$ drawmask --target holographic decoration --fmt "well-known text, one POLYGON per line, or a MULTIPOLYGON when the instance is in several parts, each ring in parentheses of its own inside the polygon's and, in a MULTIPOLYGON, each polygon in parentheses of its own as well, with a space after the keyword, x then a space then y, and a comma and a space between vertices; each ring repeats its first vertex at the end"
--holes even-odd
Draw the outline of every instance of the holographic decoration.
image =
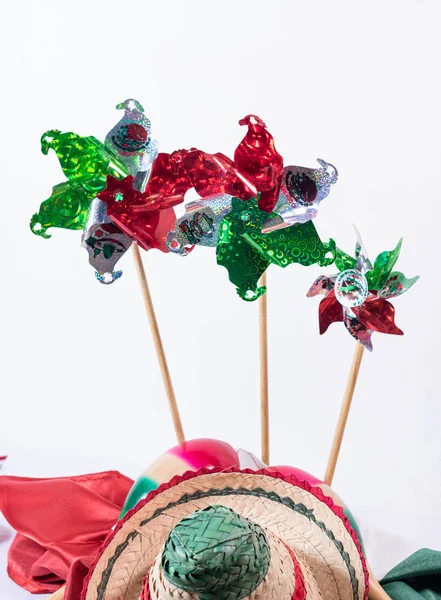
POLYGON ((336 276, 328 276, 320 275, 315 281, 308 292, 306 297, 312 297, 318 295, 322 295, 326 296, 333 289, 335 284, 336 276))
POLYGON ((139 189, 143 190, 143 184, 146 180, 149 171, 153 162, 156 158, 158 154, 158 141, 151 139, 151 123, 145 114, 142 105, 134 99, 129 99, 119 104, 115 108, 124 110, 124 114, 120 121, 115 125, 107 135, 105 139, 105 146, 118 156, 124 164, 129 174, 138 178, 140 184, 139 189))
POLYGON ((228 157, 221 153, 210 154, 194 148, 188 150, 181 150, 174 152, 170 155, 170 161, 173 170, 177 173, 181 172, 186 175, 191 186, 203 198, 219 194, 228 194, 243 200, 248 200, 257 194, 256 188, 238 169, 236 164, 228 157))
POLYGON ((382 288, 378 292, 378 296, 384 298, 391 298, 399 296, 405 292, 413 286, 419 278, 418 276, 408 279, 400 272, 392 272, 388 277, 385 282, 382 288))
POLYGON ((324 333, 333 322, 343 322, 349 333, 368 350, 372 350, 372 333, 377 332, 395 335, 403 335, 402 330, 395 325, 395 309, 387 299, 401 295, 416 283, 418 276, 408 279, 401 272, 391 272, 399 256, 402 239, 394 250, 381 253, 372 265, 369 259, 358 231, 356 230, 358 239, 354 258, 337 248, 335 264, 341 273, 331 277, 321 276, 316 279, 307 294, 308 297, 324 295, 319 307, 319 320, 320 334, 324 333))
POLYGON ((344 271, 338 275, 335 281, 335 294, 338 301, 341 304, 345 307, 354 307, 359 306, 364 303, 368 295, 368 283, 364 274, 360 271, 354 269, 350 269, 344 271))
POLYGON ((140 238, 145 249, 156 247, 166 252, 165 237, 174 225, 175 219, 174 211, 169 206, 182 201, 185 192, 191 185, 186 176, 183 190, 179 186, 181 180, 174 175, 168 159, 160 161, 153 177, 147 203, 142 192, 151 173, 151 167, 158 154, 158 143, 151 139, 151 125, 140 104, 134 100, 127 100, 116 107, 124 110, 123 117, 107 136, 105 145, 93 137, 82 137, 73 132, 63 133, 57 130, 47 131, 41 138, 42 151, 45 155, 51 149, 56 153, 63 171, 69 180, 54 187, 51 197, 42 204, 39 212, 31 218, 31 230, 37 235, 48 238, 47 229, 51 227, 79 230, 83 229, 82 244, 88 251, 90 264, 96 269, 97 279, 103 283, 111 283, 120 277, 123 272, 114 270, 116 263, 131 245, 132 240, 140 238), (138 202, 148 214, 139 215, 132 237, 126 234, 132 230, 123 219, 113 219, 104 202, 97 197, 108 188, 108 177, 111 182, 121 182, 127 197, 115 213, 128 206, 132 208, 135 191, 138 202), (156 202, 163 203, 164 213, 158 213, 156 202), (178 187, 177 196, 172 196, 178 187), (164 202, 164 193, 168 204, 164 202))
POLYGON ((257 115, 248 115, 239 121, 239 125, 246 125, 248 129, 247 133, 242 141, 236 149, 234 157, 235 162, 239 169, 241 174, 253 183, 259 193, 259 208, 268 213, 272 212, 277 202, 281 183, 281 177, 283 166, 283 158, 275 148, 273 136, 268 131, 264 122, 257 115))
POLYGON ((390 275, 398 259, 401 250, 402 240, 400 240, 395 250, 382 252, 375 260, 373 268, 366 276, 369 282, 370 289, 380 290, 382 289, 390 275))
POLYGON ((112 283, 122 275, 122 271, 113 271, 116 264, 129 248, 133 241, 121 231, 110 219, 106 213, 106 204, 97 198, 92 203, 89 211, 88 218, 82 237, 82 246, 89 252, 89 262, 96 270, 96 276, 99 281, 104 284, 108 284, 112 283))
POLYGON ((284 267, 293 263, 298 263, 304 266, 315 264, 326 266, 335 261, 335 243, 331 239, 326 245, 321 241, 312 222, 296 225, 264 235, 261 230, 262 223, 267 219, 267 213, 259 209, 257 198, 244 203, 233 197, 231 210, 222 221, 217 248, 217 262, 227 268, 230 281, 236 285, 239 296, 245 300, 253 301, 265 292, 265 287, 258 287, 258 280, 271 263, 284 267))
POLYGON ((185 210, 185 214, 180 218, 176 222, 174 230, 168 234, 166 242, 168 249, 172 252, 185 256, 197 245, 212 247, 217 245, 221 222, 226 215, 231 210, 232 196, 226 194, 222 194, 186 204, 185 210))
POLYGON ((65 175, 70 181, 77 180, 85 190, 93 195, 105 187, 107 175, 111 175, 116 178, 121 178, 127 175, 126 167, 120 159, 106 148, 100 141, 91 136, 83 137, 71 132, 63 133, 57 130, 51 130, 42 135, 41 142, 41 147, 43 154, 47 154, 51 148, 56 154, 65 175))
POLYGON ((39 212, 33 215, 30 222, 31 231, 35 234, 44 238, 48 239, 52 236, 46 233, 49 228, 54 227, 73 230, 81 230, 85 225, 91 201, 90 194, 81 186, 81 179, 73 182, 67 181, 54 186, 52 192, 51 196, 40 205, 39 212))
MULTIPOLYGON (((87 251, 98 280, 103 283, 112 283, 123 274, 114 268, 134 240, 146 251, 153 248, 186 256, 197 245, 217 248, 218 263, 226 267, 242 298, 254 301, 264 290, 256 282, 271 262, 283 267, 294 262, 304 265, 318 264, 325 266, 336 258, 335 242, 323 244, 311 222, 317 213, 319 203, 326 197, 338 177, 337 169, 321 159, 317 169, 292 166, 283 168, 283 158, 276 150, 273 137, 260 117, 248 115, 238 122, 248 128, 234 155, 234 160, 219 152, 210 154, 194 148, 167 153, 158 153, 158 142, 152 138, 151 123, 140 103, 132 98, 117 105, 124 115, 107 135, 103 144, 93 136, 83 137, 73 132, 47 131, 40 140, 43 153, 54 151, 68 180, 55 186, 50 197, 41 204, 39 212, 31 218, 31 229, 37 235, 47 238, 50 226, 83 231, 82 245, 87 251), (174 207, 183 202, 189 189, 194 189, 201 198, 186 205, 185 213, 177 222, 174 207)), ((384 256, 377 270, 385 269, 393 257, 384 256)))
MULTIPOLYGON (((185 256, 189 254, 195 245, 208 246, 216 246, 219 233, 220 223, 231 208, 232 196, 227 194, 220 194, 187 204, 185 215, 178 220, 173 231, 167 237, 167 246, 170 251, 185 256)), ((288 227, 297 223, 306 223, 318 214, 318 205, 329 193, 331 184, 336 183, 338 175, 335 167, 318 158, 323 169, 308 169, 301 167, 287 167, 283 172, 310 172, 314 174, 314 180, 317 184, 315 198, 310 206, 305 202, 301 201, 295 206, 293 198, 288 201, 283 190, 283 186, 271 217, 266 219, 262 226, 262 234, 288 227), (327 170, 328 166, 333 169, 330 175, 327 170)))
POLYGON ((156 248, 168 253, 165 241, 167 234, 174 226, 176 219, 173 208, 158 210, 145 201, 145 195, 133 187, 134 177, 129 175, 121 181, 109 176, 105 190, 98 194, 98 198, 107 204, 107 214, 116 225, 128 236, 146 250, 156 248))
POLYGON ((316 169, 293 166, 288 166, 284 168, 281 178, 281 189, 277 204, 274 209, 277 216, 267 220, 263 225, 262 229, 263 233, 290 226, 297 223, 304 223, 316 217, 318 213, 319 204, 329 195, 332 185, 336 183, 338 178, 337 168, 321 159, 316 159, 322 168, 316 169))
POLYGON ((51 196, 41 204, 39 212, 33 215, 30 224, 32 232, 42 237, 47 238, 52 237, 45 232, 51 227, 57 227, 66 229, 81 230, 85 226, 91 202, 99 191, 105 187, 107 176, 112 174, 116 179, 126 176, 125 166, 94 137, 81 137, 74 133, 62 133, 57 130, 52 130, 45 133, 41 139, 41 147, 44 154, 48 153, 50 149, 54 150, 59 160, 63 171, 69 180, 54 186, 51 196))

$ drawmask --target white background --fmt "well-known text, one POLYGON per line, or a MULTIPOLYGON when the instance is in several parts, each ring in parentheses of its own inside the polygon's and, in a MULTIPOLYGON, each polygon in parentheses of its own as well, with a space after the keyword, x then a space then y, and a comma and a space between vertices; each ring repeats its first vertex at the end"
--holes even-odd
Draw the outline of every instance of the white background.
MULTIPOLYGON (((314 222, 323 240, 334 237, 340 247, 352 252, 355 240, 352 223, 360 228, 371 257, 405 239, 398 267, 409 277, 420 274, 422 280, 406 295, 396 299, 397 322, 405 331, 404 338, 375 334, 373 355, 365 355, 334 486, 361 519, 372 561, 380 574, 409 552, 401 538, 441 550, 439 345, 440 331, 439 227, 441 154, 440 150, 439 33, 441 6, 437 0, 311 1, 145 2, 24 0, 2 5, 2 126, 1 161, 2 171, 1 372, 0 453, 11 456, 4 473, 35 476, 59 476, 114 468, 134 477, 175 440, 130 252, 119 264, 125 276, 111 287, 96 283, 78 232, 53 229, 51 241, 32 236, 27 223, 54 185, 64 179, 54 154, 44 158, 38 144, 42 132, 54 128, 102 138, 122 115, 113 106, 130 96, 145 106, 162 151, 193 147, 231 155, 246 131, 237 121, 250 112, 264 118, 286 163, 314 166, 317 155, 337 165, 341 176, 314 222), (371 535, 377 529, 399 538, 371 535)), ((187 258, 151 251, 143 255, 187 437, 216 437, 259 453, 259 416, 257 304, 241 302, 210 248, 198 248, 187 258)), ((355 344, 341 324, 333 325, 323 338, 318 335, 317 300, 304 297, 321 268, 293 265, 284 270, 273 265, 268 274, 272 464, 292 464, 322 476, 355 344)), ((0 580, 0 600, 28 597, 7 580, 0 580)))

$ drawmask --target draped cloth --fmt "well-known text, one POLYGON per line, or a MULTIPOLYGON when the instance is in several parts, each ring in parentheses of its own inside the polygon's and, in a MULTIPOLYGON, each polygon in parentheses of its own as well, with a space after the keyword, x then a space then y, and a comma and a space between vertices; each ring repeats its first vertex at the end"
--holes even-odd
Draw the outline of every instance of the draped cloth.
POLYGON ((78 600, 86 574, 90 565, 118 518, 125 499, 133 483, 131 479, 115 471, 51 479, 42 479, 2 476, 0 480, 0 510, 17 534, 9 550, 8 563, 8 575, 19 585, 32 593, 53 593, 66 582, 65 600, 78 600))
POLYGON ((441 600, 441 552, 427 549, 421 549, 413 554, 391 570, 383 579, 380 583, 393 600, 441 600))

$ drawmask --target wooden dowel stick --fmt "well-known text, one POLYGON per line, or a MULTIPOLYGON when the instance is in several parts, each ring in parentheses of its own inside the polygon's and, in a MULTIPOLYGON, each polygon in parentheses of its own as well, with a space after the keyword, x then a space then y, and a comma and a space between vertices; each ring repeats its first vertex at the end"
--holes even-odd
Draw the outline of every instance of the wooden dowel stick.
POLYGON ((369 592, 369 600, 391 600, 390 596, 389 596, 381 586, 375 577, 369 565, 368 564, 369 578, 370 585, 369 592))
POLYGON ((334 436, 326 470, 324 481, 327 485, 331 486, 333 479, 338 458, 352 401, 353 396, 357 381, 360 367, 364 351, 364 347, 357 342, 344 396, 336 429, 334 436))
POLYGON ((173 386, 165 354, 150 292, 143 264, 138 245, 135 243, 132 244, 133 254, 145 307, 149 322, 153 340, 162 376, 172 418, 177 440, 179 444, 185 442, 185 437, 173 386))
MULTIPOLYGON (((267 311, 267 292, 258 298, 259 326, 260 369, 260 401, 261 423, 261 447, 262 461, 269 466, 270 457, 269 438, 269 398, 268 375, 268 334, 267 311)), ((259 281, 259 286, 267 286, 266 271, 261 277, 259 281)))

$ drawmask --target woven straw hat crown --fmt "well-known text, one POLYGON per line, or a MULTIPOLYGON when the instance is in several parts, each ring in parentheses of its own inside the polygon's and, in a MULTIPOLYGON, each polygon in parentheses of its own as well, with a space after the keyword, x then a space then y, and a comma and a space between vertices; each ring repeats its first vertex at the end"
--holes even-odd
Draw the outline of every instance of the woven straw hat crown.
POLYGON ((180 522, 171 532, 166 542, 161 561, 163 573, 166 579, 179 589, 194 592, 201 592, 201 599, 215 593, 217 598, 237 600, 249 595, 261 582, 267 573, 270 562, 270 548, 263 529, 258 525, 244 518, 231 509, 223 506, 215 505, 195 512, 180 522))

